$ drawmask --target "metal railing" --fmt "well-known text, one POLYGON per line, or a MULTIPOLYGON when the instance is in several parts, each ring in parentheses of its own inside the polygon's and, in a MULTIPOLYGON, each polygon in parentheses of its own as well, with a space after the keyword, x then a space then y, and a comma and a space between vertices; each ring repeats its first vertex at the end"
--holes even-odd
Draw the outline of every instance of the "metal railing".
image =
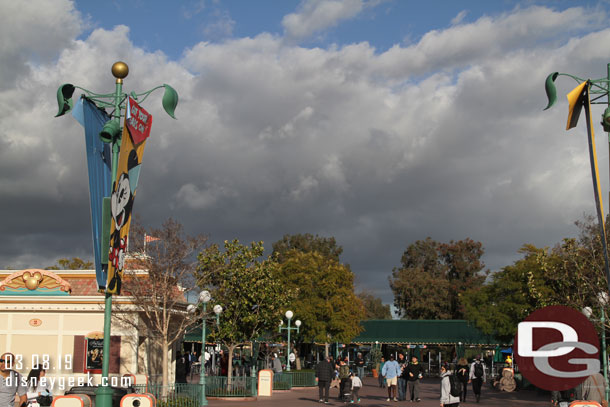
MULTIPOLYGON (((200 403, 201 389, 200 384, 183 384, 178 383, 165 386, 152 384, 148 384, 148 392, 154 395, 157 400, 157 407, 199 407, 200 403)), ((227 377, 217 376, 206 376, 206 397, 251 397, 256 396, 257 388, 257 377, 232 376, 230 386, 227 377)), ((141 393, 145 392, 146 385, 137 385, 135 387, 137 392, 141 393)))
POLYGON ((248 376, 235 376, 231 378, 231 384, 228 383, 228 378, 223 376, 208 376, 206 379, 206 396, 217 397, 249 397, 256 396, 257 384, 257 378, 248 376))
POLYGON ((317 384, 315 378, 315 371, 306 371, 292 370, 290 372, 286 372, 282 373, 291 375, 291 387, 315 387, 317 384))
POLYGON ((273 374, 273 390, 291 390, 293 385, 292 380, 293 377, 291 373, 285 372, 280 373, 273 374))
MULTIPOLYGON (((200 389, 199 385, 175 383, 167 386, 150 384, 148 386, 148 393, 151 393, 156 399, 156 407, 199 407, 200 403, 200 389)), ((135 385, 134 387, 138 393, 144 393, 146 390, 146 385, 135 385)))

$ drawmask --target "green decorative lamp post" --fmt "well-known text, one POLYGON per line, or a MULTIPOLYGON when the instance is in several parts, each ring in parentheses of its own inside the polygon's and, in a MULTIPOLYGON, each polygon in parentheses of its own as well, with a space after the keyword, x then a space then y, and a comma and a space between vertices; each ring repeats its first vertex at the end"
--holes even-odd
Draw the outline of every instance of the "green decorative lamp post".
POLYGON ((283 321, 280 322, 279 333, 283 330, 287 330, 287 345, 286 366, 286 370, 290 372, 290 342, 291 330, 296 330, 297 334, 298 333, 301 325, 301 321, 296 319, 295 324, 296 328, 290 326, 294 313, 289 310, 285 312, 285 316, 288 320, 287 327, 283 327, 283 321))
MULTIPOLYGON (((200 402, 200 406, 207 406, 208 402, 206 396, 205 362, 206 331, 206 319, 207 305, 211 298, 211 294, 206 290, 202 290, 199 295, 199 302, 202 306, 203 311, 202 326, 202 342, 200 376, 200 391, 201 389, 200 402)), ((222 313, 222 306, 217 304, 212 308, 216 316, 216 323, 218 326, 220 314, 222 313)), ((197 308, 195 305, 191 304, 187 307, 187 312, 192 313, 196 312, 197 308)))
MULTIPOLYGON (((56 117, 64 115, 73 109, 74 105, 72 98, 74 91, 78 89, 84 92, 84 97, 93 103, 101 110, 110 109, 109 119, 103 126, 99 134, 100 141, 111 146, 112 155, 110 179, 112 183, 116 179, 122 135, 121 117, 125 117, 128 95, 123 92, 123 80, 129 75, 129 69, 126 63, 119 61, 112 65, 111 72, 115 79, 115 93, 96 93, 81 87, 69 83, 61 85, 57 92, 57 98, 59 109, 56 117)), ((112 293, 107 292, 107 286, 100 285, 106 275, 104 265, 108 265, 111 218, 109 212, 100 208, 109 207, 110 191, 94 191, 94 183, 99 182, 101 175, 92 173, 90 168, 89 177, 91 194, 92 216, 92 223, 98 222, 102 224, 98 236, 93 237, 101 242, 94 248, 101 253, 101 261, 96 263, 96 276, 100 291, 105 291, 104 333, 102 371, 102 381, 96 392, 96 406, 101 407, 112 407, 113 389, 108 385, 112 302, 112 293)), ((162 104, 168 115, 175 119, 174 112, 178 102, 178 94, 171 86, 164 84, 142 93, 131 92, 129 96, 139 103, 143 102, 151 93, 160 88, 165 88, 162 104)), ((99 158, 97 153, 94 158, 99 158)))
MULTIPOLYGON (((554 105, 557 99, 557 93, 555 85, 555 80, 560 76, 565 76, 573 79, 579 84, 587 82, 589 96, 594 96, 590 100, 590 104, 603 104, 607 106, 603 114, 601 123, 604 131, 609 133, 608 141, 610 150, 610 64, 607 64, 607 77, 596 79, 584 79, 571 74, 555 72, 551 73, 546 79, 545 84, 545 88, 548 99, 548 104, 544 110, 548 109, 554 105)), ((608 293, 610 290, 610 269, 608 257, 608 250, 606 243, 604 223, 605 219, 601 210, 601 194, 598 200, 596 196, 596 201, 598 208, 598 216, 605 263, 605 269, 608 288, 608 292, 604 292, 598 294, 598 300, 601 310, 601 317, 599 320, 602 331, 601 335, 603 366, 603 370, 605 381, 605 398, 609 401, 610 393, 610 385, 608 382, 608 362, 606 346, 605 307, 608 302, 608 293)), ((588 307, 582 310, 588 318, 592 315, 592 310, 588 307)), ((593 156, 593 152, 590 151, 592 166, 592 172, 594 172, 593 156)), ((594 173, 594 189, 596 182, 594 173)))

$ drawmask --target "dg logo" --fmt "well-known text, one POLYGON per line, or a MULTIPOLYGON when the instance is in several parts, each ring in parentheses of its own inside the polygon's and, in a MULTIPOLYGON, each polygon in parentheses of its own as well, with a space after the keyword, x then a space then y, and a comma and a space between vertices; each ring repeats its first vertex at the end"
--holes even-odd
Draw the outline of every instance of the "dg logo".
POLYGON ((520 371, 526 379, 539 388, 552 391, 560 391, 574 388, 585 380, 589 376, 600 371, 599 348, 599 340, 595 327, 583 314, 571 308, 564 306, 549 306, 535 311, 518 325, 517 334, 515 338, 515 359, 520 371))

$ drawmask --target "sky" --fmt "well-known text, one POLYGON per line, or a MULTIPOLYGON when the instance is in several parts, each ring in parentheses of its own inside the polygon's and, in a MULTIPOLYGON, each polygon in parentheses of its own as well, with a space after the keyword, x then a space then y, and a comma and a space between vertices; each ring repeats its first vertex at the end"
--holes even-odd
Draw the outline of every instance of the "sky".
MULTIPOLYGON (((151 135, 146 148, 134 212, 148 226, 158 226, 169 217, 179 220, 190 234, 206 234, 214 244, 236 238, 245 243, 262 240, 268 249, 285 234, 309 233, 335 238, 344 250, 340 261, 351 265, 357 290, 367 290, 389 304, 394 299, 387 280, 408 245, 427 237, 443 242, 470 238, 483 243, 486 268, 495 272, 519 259, 521 245, 552 246, 579 233, 573 223, 595 210, 584 123, 567 132, 567 93, 578 84, 565 76, 558 79, 558 105, 546 111, 545 77, 556 71, 594 79, 606 76, 610 40, 609 1, 412 1, 390 0, 218 1, 126 1, 0 0, 0 181, 0 268, 44 268, 65 257, 93 258, 83 128, 69 115, 57 118, 56 91, 62 83, 71 83, 102 94, 115 91, 110 66, 120 59, 130 66, 124 90, 141 92, 167 82, 181 95, 174 120, 163 112, 160 93, 151 95, 143 105, 154 117, 151 135)), ((600 125, 596 126, 603 197, 608 197, 608 146, 600 125)), ((592 108, 596 125, 604 106, 592 108)))

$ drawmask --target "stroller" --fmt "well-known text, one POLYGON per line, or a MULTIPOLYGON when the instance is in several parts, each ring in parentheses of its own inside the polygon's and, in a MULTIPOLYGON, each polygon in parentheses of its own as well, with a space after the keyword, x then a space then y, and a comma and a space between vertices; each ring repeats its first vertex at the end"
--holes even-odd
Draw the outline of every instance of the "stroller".
POLYGON ((570 389, 562 391, 556 391, 552 392, 552 399, 554 402, 554 406, 561 407, 569 407, 572 402, 576 400, 580 399, 580 396, 576 394, 576 389, 570 389))

